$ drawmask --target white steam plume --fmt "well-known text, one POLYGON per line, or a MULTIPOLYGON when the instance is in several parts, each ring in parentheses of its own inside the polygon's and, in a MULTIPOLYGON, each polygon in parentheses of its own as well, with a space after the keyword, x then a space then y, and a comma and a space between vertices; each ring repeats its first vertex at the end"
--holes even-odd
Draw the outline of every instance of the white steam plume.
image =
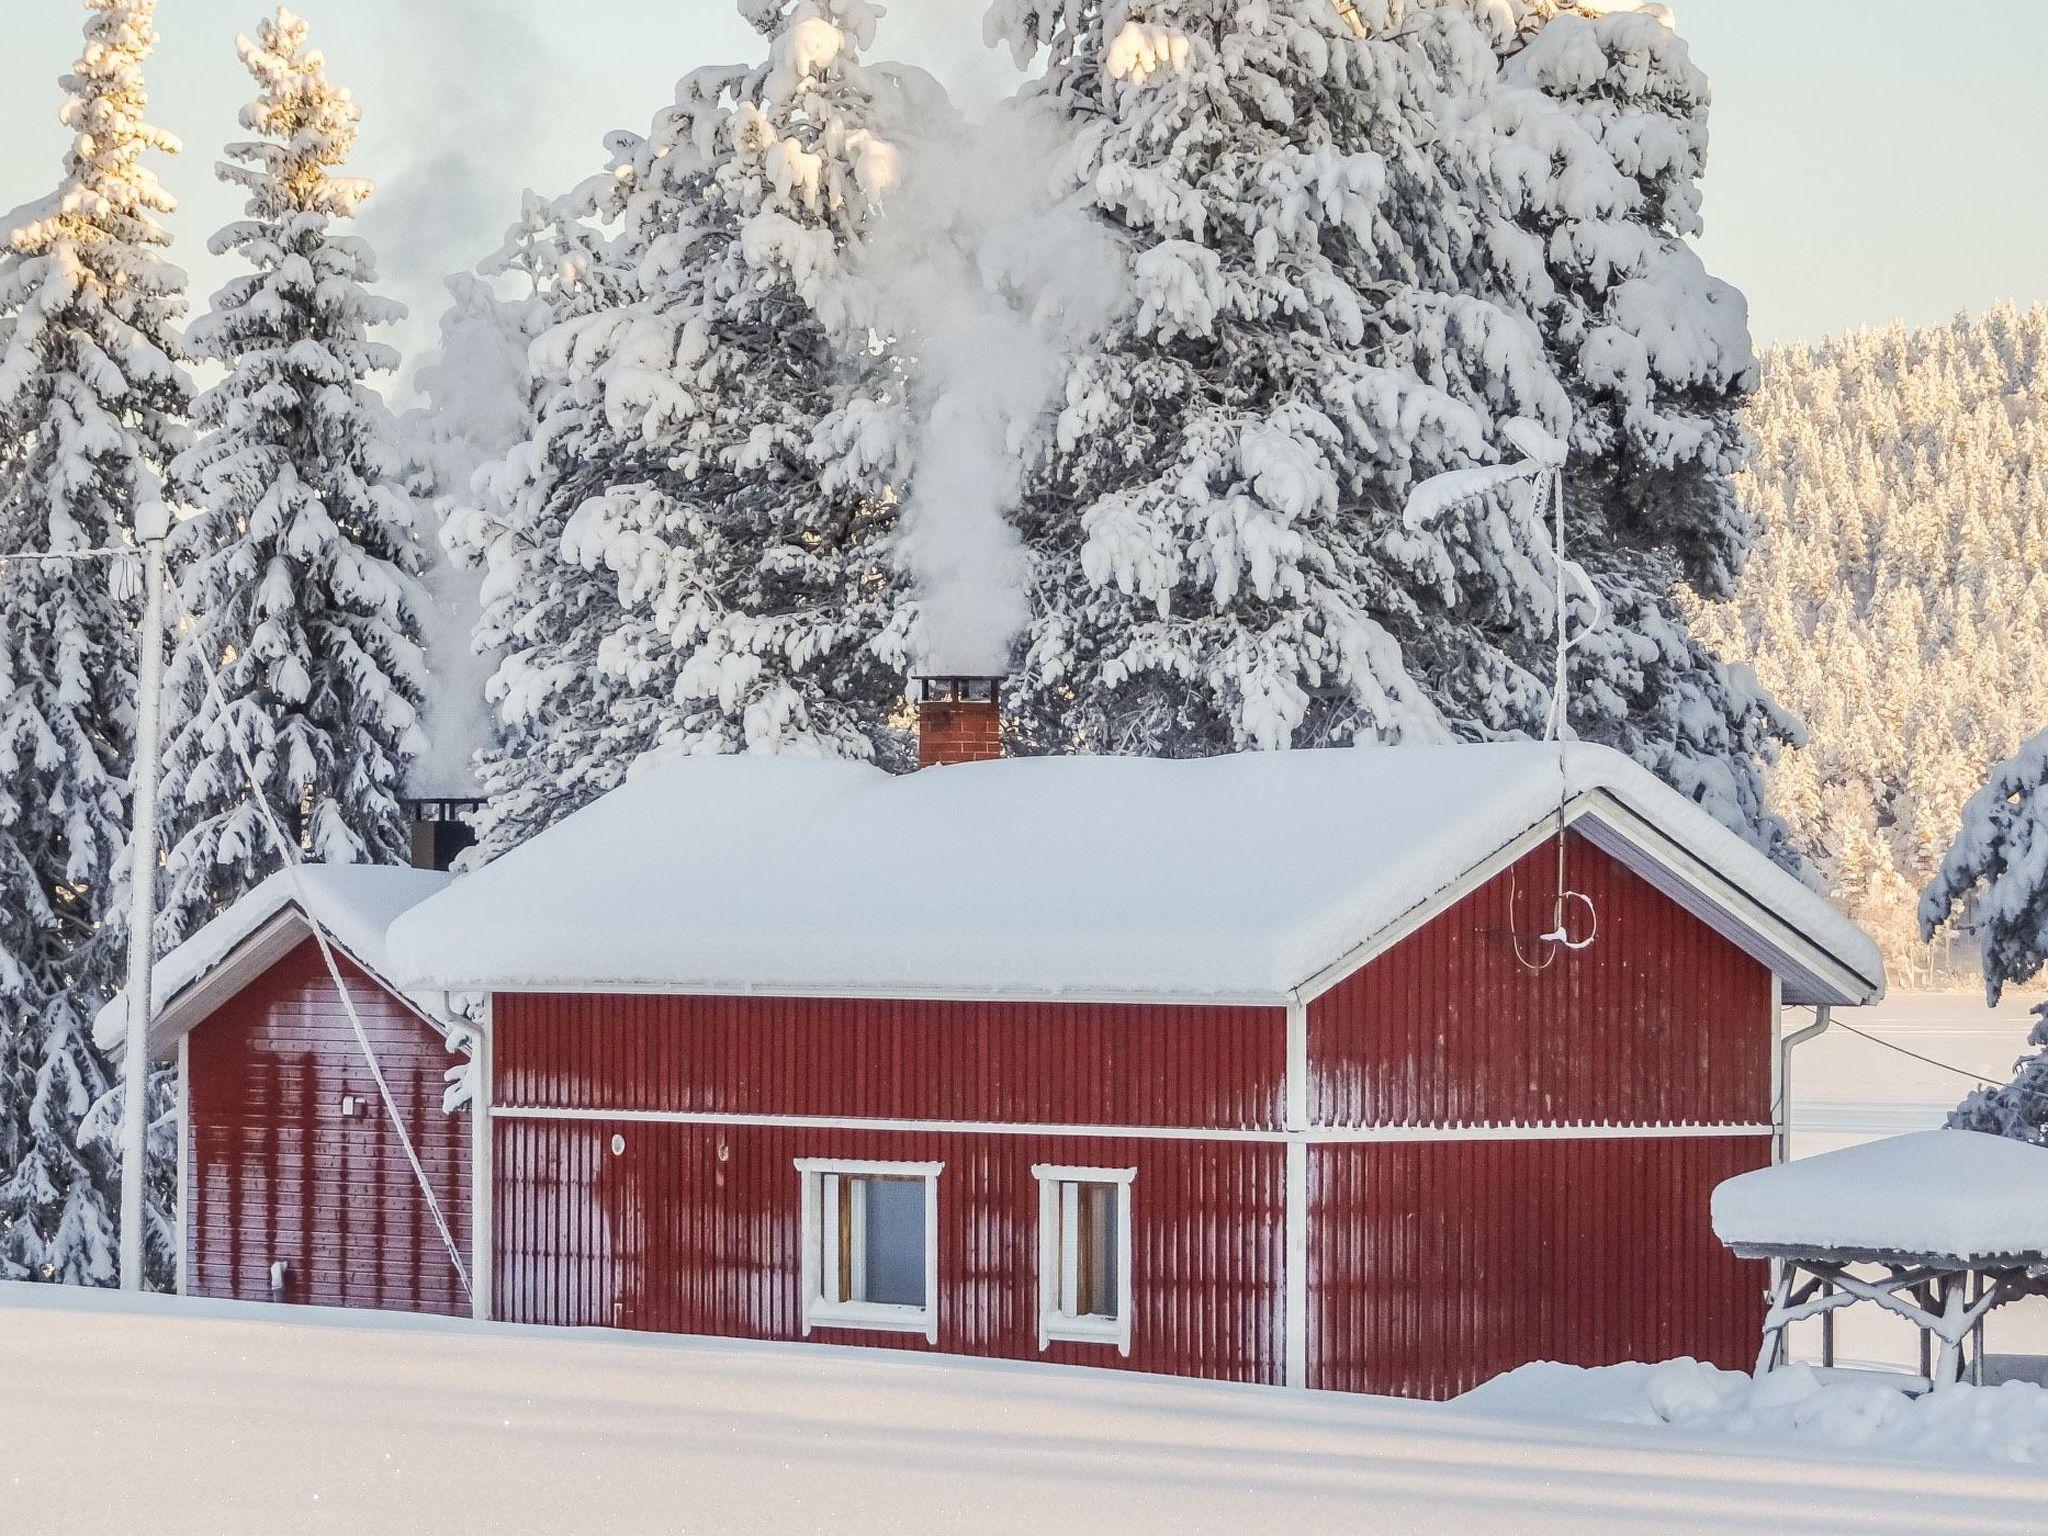
POLYGON ((1026 102, 1002 105, 983 124, 929 123, 901 157, 902 176, 867 247, 878 331, 893 338, 909 361, 915 473, 902 514, 902 550, 920 613, 912 644, 922 670, 939 675, 992 675, 1006 672, 1012 645, 1029 622, 1028 561, 1012 517, 1020 496, 1020 453, 1060 388, 1064 359, 1102 333, 1124 298, 1125 265, 1104 226, 1082 209, 1054 202, 1042 170, 1057 161, 1058 120, 1026 102))

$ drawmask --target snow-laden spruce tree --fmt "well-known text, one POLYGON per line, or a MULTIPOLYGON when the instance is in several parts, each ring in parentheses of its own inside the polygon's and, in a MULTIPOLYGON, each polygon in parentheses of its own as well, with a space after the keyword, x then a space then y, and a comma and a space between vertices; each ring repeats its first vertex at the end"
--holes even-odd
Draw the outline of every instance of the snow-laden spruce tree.
POLYGON ((369 183, 339 174, 355 142, 360 113, 347 91, 330 83, 303 21, 282 8, 237 46, 260 91, 240 119, 255 139, 230 146, 218 174, 247 193, 246 218, 219 233, 212 249, 247 263, 190 330, 190 349, 226 371, 196 406, 203 437, 173 467, 180 492, 200 510, 175 530, 170 549, 184 622, 169 669, 164 801, 167 827, 160 941, 179 941, 274 870, 279 857, 263 826, 264 811, 296 835, 309 859, 331 863, 405 863, 410 848, 400 780, 421 742, 418 725, 423 689, 415 579, 420 561, 391 418, 367 381, 398 366, 397 354, 369 334, 404 311, 372 293, 375 259, 361 240, 335 232, 372 191, 369 183), (259 802, 228 746, 238 739, 262 781, 259 802), (225 714, 208 693, 202 656, 219 671, 225 714))
MULTIPOLYGON (((1964 810, 1961 828, 1938 874, 1925 891, 1920 910, 1923 937, 1931 939, 1942 926, 1963 921, 1979 946, 1988 1000, 1995 1005, 2007 985, 2032 981, 2048 962, 2048 731, 2028 740, 2012 758, 1998 765, 1964 810)), ((2048 1003, 2035 1007, 2036 1022, 2028 1039, 2033 1052, 2018 1063, 2011 1083, 1973 1092, 1950 1118, 1949 1124, 2048 1145, 2048 1003)))
POLYGON ((1550 626, 1551 601, 1538 538, 1504 494, 1441 526, 1405 528, 1400 513, 1415 483, 1443 471, 1512 456, 1498 428, 1524 415, 1561 434, 1569 408, 1538 329, 1525 316, 1480 297, 1484 216, 1472 171, 1445 130, 1452 85, 1483 91, 1497 68, 1489 39, 1463 5, 1345 14, 1325 0, 1167 0, 1087 6, 996 0, 989 33, 1049 62, 1038 90, 1072 121, 1071 148, 1051 173, 1115 229, 1127 248, 1133 297, 1097 344, 1072 357, 1055 421, 1030 449, 1018 521, 1033 557, 1033 617, 1012 697, 1026 749, 1188 754, 1374 739, 1429 740, 1520 731, 1542 722, 1548 694, 1529 663, 1550 626))
MULTIPOLYGON (((126 807, 135 683, 132 606, 107 563, 85 560, 0 565, 0 1159, 0 1273, 100 1284, 114 1277, 115 1172, 99 1149, 80 1146, 79 1122, 110 1085, 107 1068, 90 1044, 86 1028, 121 960, 107 928, 126 807)), ((170 240, 161 220, 175 205, 144 162, 150 151, 175 152, 176 141, 148 124, 143 65, 155 46, 154 0, 87 0, 84 50, 63 85, 72 140, 57 191, 0 219, 0 554, 98 549, 126 542, 137 503, 157 496, 162 470, 181 446, 190 386, 178 364, 174 328, 183 311, 184 276, 160 254, 170 240)))
POLYGON ((1343 9, 1313 0, 1247 7, 1215 0, 1084 6, 996 0, 990 32, 1049 61, 1036 90, 1072 121, 1072 149, 1054 173, 1125 241, 1135 296, 1097 345, 1075 355, 1054 426, 1033 446, 1018 520, 1034 556, 1033 622, 1021 654, 1013 723, 1027 749, 1193 753, 1373 739, 1423 740, 1541 733, 1548 719, 1554 570, 1524 492, 1499 490, 1412 525, 1401 514, 1414 485, 1440 472, 1519 459, 1508 426, 1519 416, 1571 445, 1572 552, 1603 601, 1570 597, 1575 727, 1620 745, 1735 825, 1767 841, 1753 760, 1784 723, 1745 675, 1722 668, 1688 636, 1673 602, 1681 578, 1726 582, 1747 540, 1725 482, 1743 447, 1732 413, 1753 367, 1740 297, 1705 276, 1689 248, 1705 99, 1668 28, 1648 14, 1598 21, 1553 7, 1426 4, 1343 9))
POLYGON ((636 691, 674 681, 659 748, 673 754, 756 752, 898 760, 903 746, 889 719, 902 695, 903 660, 888 535, 902 456, 903 410, 888 399, 889 372, 849 309, 849 263, 895 170, 896 150, 879 128, 879 88, 859 61, 881 10, 863 0, 745 0, 741 8, 768 40, 768 58, 755 68, 701 70, 680 83, 674 108, 656 122, 642 181, 647 197, 675 217, 653 222, 630 210, 641 247, 641 300, 626 312, 600 376, 607 421, 630 436, 627 452, 650 469, 645 479, 622 479, 579 507, 566 530, 565 551, 586 566, 616 573, 628 622, 607 640, 606 669, 636 691))
POLYGON ((630 763, 654 745, 664 713, 655 692, 623 686, 600 665, 600 651, 625 624, 616 577, 565 558, 562 532, 579 506, 622 480, 644 480, 648 471, 607 422, 596 374, 610 354, 619 316, 639 295, 638 248, 623 222, 629 203, 653 218, 637 181, 650 153, 641 136, 621 133, 608 138, 608 169, 559 200, 529 200, 493 266, 529 274, 539 304, 527 362, 530 429, 519 442, 475 471, 468 496, 455 498, 442 528, 443 543, 482 575, 476 649, 500 657, 488 687, 498 738, 477 760, 484 799, 472 861, 495 859, 621 782, 630 763))
POLYGON ((1498 202, 1489 211, 1487 247, 1500 301, 1524 310, 1548 339, 1556 372, 1572 399, 1568 512, 1572 552, 1600 588, 1612 621, 1588 633, 1573 658, 1574 724, 1579 734, 1615 745, 1766 847, 1777 846, 1783 828, 1763 810, 1763 765, 1795 729, 1745 669, 1727 667, 1691 632, 1680 601, 1682 587, 1708 601, 1727 598, 1747 559, 1753 528, 1734 486, 1751 450, 1739 414, 1757 379, 1743 296, 1707 272, 1690 242, 1699 235, 1711 89, 1660 5, 1631 9, 1561 0, 1518 0, 1519 25, 1501 38, 1503 73, 1463 135, 1498 202))

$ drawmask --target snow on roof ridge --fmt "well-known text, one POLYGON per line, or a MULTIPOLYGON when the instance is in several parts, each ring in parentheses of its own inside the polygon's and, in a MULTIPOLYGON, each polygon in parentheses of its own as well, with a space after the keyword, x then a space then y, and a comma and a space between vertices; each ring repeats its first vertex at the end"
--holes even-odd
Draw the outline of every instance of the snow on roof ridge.
MULTIPOLYGON (((166 1002, 207 974, 280 913, 300 905, 300 889, 314 909, 312 915, 353 958, 380 977, 389 974, 385 939, 394 920, 445 888, 453 877, 443 873, 389 865, 335 865, 312 863, 274 873, 156 962, 153 973, 154 1016, 166 1002)), ((102 1051, 119 1047, 125 1030, 127 994, 124 988, 96 1013, 92 1036, 102 1051)))
POLYGON ((1560 795, 1605 791, 1823 951, 1882 988, 1876 947, 1820 898, 1634 762, 1604 746, 1523 742, 1478 745, 1340 748, 1182 760, 1065 757, 1015 758, 893 775, 867 764, 782 757, 690 757, 653 768, 396 921, 389 941, 397 981, 419 990, 651 987, 685 990, 1213 997, 1276 1001, 1555 814, 1560 795))
POLYGON ((2000 1136, 1959 1129, 1935 1129, 1884 1138, 1745 1173, 1723 1182, 1711 1197, 1714 1230, 1723 1243, 1737 1247, 1809 1249, 1972 1258, 2048 1254, 2048 1149, 2000 1136))

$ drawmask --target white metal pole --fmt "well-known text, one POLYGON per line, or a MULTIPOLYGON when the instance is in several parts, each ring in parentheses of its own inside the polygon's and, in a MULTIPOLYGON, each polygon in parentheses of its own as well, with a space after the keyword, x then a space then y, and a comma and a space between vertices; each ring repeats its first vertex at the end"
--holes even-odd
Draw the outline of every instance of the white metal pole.
POLYGON ((139 689, 131 863, 131 895, 127 995, 127 1030, 124 1057, 120 1231, 121 1289, 142 1290, 149 1074, 148 1027, 153 1009, 153 951, 158 853, 157 811, 164 656, 165 543, 170 517, 162 502, 152 499, 137 507, 136 528, 144 562, 145 606, 139 638, 139 689))

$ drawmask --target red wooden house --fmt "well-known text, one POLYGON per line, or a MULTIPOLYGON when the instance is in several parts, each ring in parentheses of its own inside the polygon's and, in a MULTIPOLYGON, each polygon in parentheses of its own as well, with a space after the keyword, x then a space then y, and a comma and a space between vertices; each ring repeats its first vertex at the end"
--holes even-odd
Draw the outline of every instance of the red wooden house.
MULTIPOLYGON (((1592 1363, 1687 1354, 1740 1366, 1753 1354, 1765 1279, 1714 1240, 1707 1201, 1717 1182, 1773 1159, 1783 1007, 1868 1003, 1884 985, 1875 948, 1823 902, 1651 776, 1604 748, 1512 745, 1279 753, 1204 761, 1037 759, 951 765, 897 779, 855 764, 735 758, 685 761, 653 772, 392 920, 375 974, 423 1019, 450 1016, 448 997, 483 997, 473 1149, 475 1309, 504 1320, 877 1345, 1376 1392, 1446 1396, 1532 1358, 1592 1363)), ((199 1178, 186 1209, 194 1281, 241 1278, 204 1260, 221 1186, 199 1178)), ((187 1147, 219 1137, 197 1092, 187 1147)), ((425 1272, 432 1238, 397 1234, 425 1272)), ((467 1215, 452 1155, 448 1202, 467 1215)))

